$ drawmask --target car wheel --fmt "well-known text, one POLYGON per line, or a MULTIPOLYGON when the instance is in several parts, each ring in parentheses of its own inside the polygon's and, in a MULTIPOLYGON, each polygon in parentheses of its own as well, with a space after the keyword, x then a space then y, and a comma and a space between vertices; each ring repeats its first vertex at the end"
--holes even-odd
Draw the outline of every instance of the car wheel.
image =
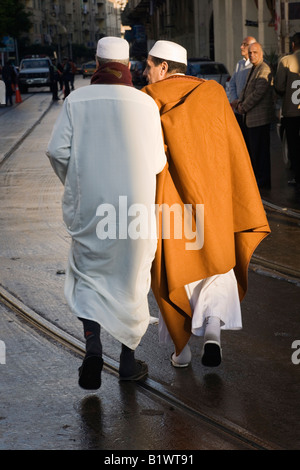
POLYGON ((282 154, 284 163, 287 169, 288 167, 288 170, 291 166, 291 163, 289 157, 288 151, 288 147, 286 135, 286 131, 284 129, 282 136, 282 154))

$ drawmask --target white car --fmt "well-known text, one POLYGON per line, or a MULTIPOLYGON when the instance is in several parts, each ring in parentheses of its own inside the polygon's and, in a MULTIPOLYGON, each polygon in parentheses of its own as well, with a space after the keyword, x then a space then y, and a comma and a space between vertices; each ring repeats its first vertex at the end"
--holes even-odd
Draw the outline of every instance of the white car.
POLYGON ((33 57, 29 58, 25 58, 21 61, 20 66, 18 80, 21 93, 23 92, 27 92, 29 87, 42 87, 47 86, 51 88, 50 72, 51 62, 50 58, 46 57, 33 57))
POLYGON ((207 58, 203 59, 199 59, 195 58, 196 59, 188 59, 187 74, 188 75, 194 76, 208 80, 214 80, 219 83, 226 89, 231 77, 227 69, 223 63, 216 62, 211 60, 207 58))

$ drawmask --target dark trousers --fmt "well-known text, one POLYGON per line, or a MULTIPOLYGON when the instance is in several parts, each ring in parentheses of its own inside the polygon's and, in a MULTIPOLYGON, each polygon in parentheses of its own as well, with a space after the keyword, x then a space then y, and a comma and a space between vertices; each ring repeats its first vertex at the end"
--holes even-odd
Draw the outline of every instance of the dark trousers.
POLYGON ((64 84, 64 97, 66 98, 70 93, 69 78, 66 79, 65 77, 63 82, 64 84))
POLYGON ((54 100, 58 100, 58 85, 57 80, 53 80, 51 84, 52 95, 52 99, 54 100))
POLYGON ((300 116, 296 117, 284 117, 282 121, 286 132, 287 143, 288 147, 289 158, 291 162, 291 170, 294 172, 296 183, 300 185, 300 116))
POLYGON ((244 116, 240 114, 236 113, 235 112, 235 116, 237 121, 239 125, 245 141, 246 141, 246 127, 244 121, 244 116))
POLYGON ((260 188, 271 188, 271 172, 270 149, 270 124, 266 125, 260 126, 250 128, 246 126, 246 138, 245 138, 255 176, 256 176, 257 183, 260 188))

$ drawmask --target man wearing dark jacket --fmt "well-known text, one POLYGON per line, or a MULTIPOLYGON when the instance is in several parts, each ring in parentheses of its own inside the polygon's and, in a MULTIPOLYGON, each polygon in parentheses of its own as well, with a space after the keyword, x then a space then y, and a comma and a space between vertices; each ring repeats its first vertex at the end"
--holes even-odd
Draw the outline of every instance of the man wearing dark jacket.
POLYGON ((292 37, 292 47, 293 53, 285 56, 279 61, 274 83, 276 92, 283 98, 282 107, 283 122, 286 133, 289 156, 295 177, 296 190, 300 193, 300 31, 292 37))
POLYGON ((260 43, 254 43, 249 46, 249 58, 253 66, 248 76, 247 82, 238 102, 238 112, 244 116, 246 132, 245 137, 253 168, 257 181, 259 187, 269 189, 271 185, 270 143, 270 124, 275 118, 274 109, 272 80, 272 73, 270 67, 263 61, 263 51, 260 43))

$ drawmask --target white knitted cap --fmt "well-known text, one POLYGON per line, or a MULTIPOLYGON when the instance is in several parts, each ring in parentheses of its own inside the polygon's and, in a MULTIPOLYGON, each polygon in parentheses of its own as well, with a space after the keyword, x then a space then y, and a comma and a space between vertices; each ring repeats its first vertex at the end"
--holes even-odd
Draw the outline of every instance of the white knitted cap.
POLYGON ((108 36, 110 37, 104 37, 99 40, 97 46, 97 50, 96 54, 99 58, 117 60, 129 60, 129 46, 128 42, 124 39, 118 37, 114 37, 108 36))
POLYGON ((187 65, 187 50, 180 45, 171 41, 159 40, 154 45, 149 52, 151 56, 184 64, 187 65))

